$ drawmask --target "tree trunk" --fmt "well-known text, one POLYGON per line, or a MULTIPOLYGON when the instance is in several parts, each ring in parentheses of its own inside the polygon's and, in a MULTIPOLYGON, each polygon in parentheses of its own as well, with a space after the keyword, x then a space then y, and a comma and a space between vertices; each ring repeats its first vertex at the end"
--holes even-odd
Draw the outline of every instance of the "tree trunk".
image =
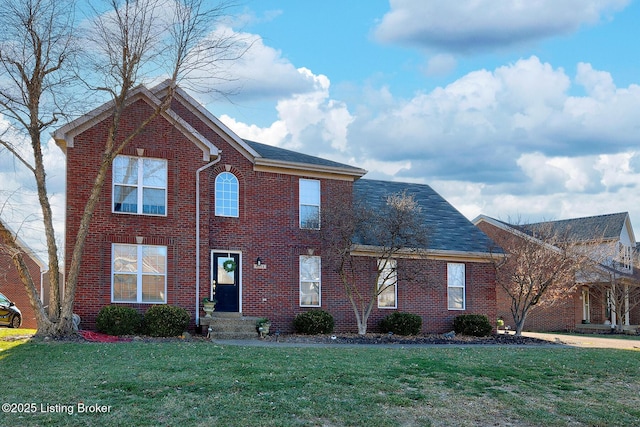
POLYGON ((525 323, 526 318, 528 313, 528 309, 524 309, 521 313, 514 313, 512 312, 514 320, 515 328, 515 335, 517 336, 521 336, 525 323))
POLYGON ((367 325, 366 321, 358 321, 358 334, 362 336, 366 335, 367 331, 367 325))

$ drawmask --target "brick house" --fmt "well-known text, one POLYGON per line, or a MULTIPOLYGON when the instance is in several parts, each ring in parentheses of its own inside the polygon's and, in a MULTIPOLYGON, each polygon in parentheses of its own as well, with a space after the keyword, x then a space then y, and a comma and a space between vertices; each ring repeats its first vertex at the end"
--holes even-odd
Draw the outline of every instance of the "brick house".
MULTIPOLYGON (((4 294, 10 300, 19 308, 22 314, 22 322, 21 327, 26 328, 35 329, 37 326, 34 312, 22 281, 10 255, 2 249, 3 242, 0 236, 0 293, 4 294)), ((43 302, 48 301, 49 286, 47 264, 20 238, 16 236, 16 241, 18 245, 23 252, 25 262, 28 267, 30 274, 38 290, 43 302)), ((5 224, 6 229, 11 230, 9 226, 5 224)))
MULTIPOLYGON (((367 172, 360 168, 251 141, 241 139, 180 88, 169 110, 146 127, 114 161, 98 207, 93 215, 80 274, 74 311, 81 315, 83 328, 93 328, 98 311, 108 304, 125 304, 143 312, 152 304, 169 304, 183 307, 192 315, 193 325, 199 325, 203 316, 201 300, 215 293, 216 311, 268 317, 272 322, 272 329, 290 333, 295 314, 319 307, 334 315, 337 332, 355 331, 355 318, 335 272, 323 267, 321 244, 318 234, 321 208, 333 198, 363 192, 372 196, 403 189, 415 192, 435 232, 429 259, 422 261, 432 274, 432 288, 395 286, 387 301, 372 314, 373 322, 394 310, 413 312, 424 317, 424 332, 450 331, 453 317, 462 313, 481 313, 495 319, 495 276, 486 250, 490 240, 428 186, 360 179, 367 172)), ((53 136, 67 157, 66 264, 98 164, 111 110, 107 104, 58 129, 53 136)), ((139 87, 131 96, 121 128, 130 129, 149 112, 166 90, 165 83, 150 89, 139 87)), ((375 254, 362 253, 363 262, 375 261, 375 254)))
MULTIPOLYGON (((637 262, 636 243, 628 212, 521 225, 510 224, 482 215, 473 220, 474 224, 497 242, 504 241, 505 237, 535 239, 530 232, 538 227, 546 227, 578 244, 583 253, 591 253, 597 262, 597 274, 577 273, 575 282, 576 286, 563 297, 550 305, 542 305, 532 309, 526 320, 525 329, 533 331, 608 331, 619 322, 623 323, 625 329, 635 331, 640 323, 640 298, 638 270, 635 266, 637 262), (615 310, 610 310, 615 301, 611 294, 611 282, 621 287, 626 287, 630 290, 628 299, 621 303, 627 305, 625 319, 616 319, 615 310)), ((510 312, 510 300, 501 286, 496 286, 498 316, 504 318, 506 324, 513 323, 513 318, 510 312)))

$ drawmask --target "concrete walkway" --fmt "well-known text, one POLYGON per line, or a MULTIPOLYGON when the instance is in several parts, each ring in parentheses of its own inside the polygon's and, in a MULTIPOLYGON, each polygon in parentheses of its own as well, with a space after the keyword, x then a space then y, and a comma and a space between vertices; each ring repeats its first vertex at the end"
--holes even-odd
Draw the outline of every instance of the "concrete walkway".
POLYGON ((545 333, 523 332, 523 336, 546 340, 553 342, 564 344, 569 346, 587 348, 606 348, 615 349, 640 350, 640 339, 618 339, 606 336, 600 337, 589 335, 573 335, 550 333, 545 333))

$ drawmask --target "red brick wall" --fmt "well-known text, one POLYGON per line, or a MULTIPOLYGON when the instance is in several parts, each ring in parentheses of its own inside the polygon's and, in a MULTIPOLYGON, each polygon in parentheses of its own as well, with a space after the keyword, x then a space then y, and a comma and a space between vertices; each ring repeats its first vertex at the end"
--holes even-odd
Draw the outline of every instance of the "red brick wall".
MULTIPOLYGON (((31 305, 24 286, 10 256, 0 250, 0 292, 12 301, 20 310, 22 314, 22 328, 30 328, 35 329, 37 326, 34 311, 31 305)), ((28 256, 24 256, 24 260, 28 267, 30 274, 39 293, 41 282, 41 275, 40 268, 36 262, 28 256)))
MULTIPOLYGON (((92 217, 89 234, 86 242, 76 296, 74 311, 82 317, 82 328, 93 328, 98 310, 111 303, 111 248, 113 243, 136 243, 136 236, 144 237, 144 244, 167 245, 167 303, 180 306, 190 311, 195 309, 195 175, 198 168, 205 164, 201 150, 188 140, 167 121, 160 117, 155 120, 125 148, 122 154, 135 156, 138 149, 144 149, 144 157, 168 159, 168 201, 166 217, 112 213, 112 172, 110 168, 100 200, 92 217)), ((74 146, 67 151, 67 166, 66 267, 70 265, 70 257, 81 217, 98 169, 109 123, 105 120, 75 137, 74 146)), ((150 113, 150 107, 141 100, 132 105, 124 115, 120 130, 122 135, 134 128, 136 124, 150 113)), ((133 304, 141 311, 148 309, 149 304, 133 304)), ((206 196, 206 186, 202 194, 206 196)))
MULTIPOLYGON (((291 332, 294 315, 308 308, 299 307, 299 256, 309 254, 321 255, 321 243, 318 231, 300 229, 298 223, 298 193, 300 176, 277 173, 256 171, 250 161, 175 101, 172 108, 222 151, 220 162, 201 173, 201 244, 199 300, 209 295, 211 250, 241 251, 242 311, 245 315, 270 317, 273 331, 291 332), (214 179, 222 171, 230 171, 239 179, 240 201, 238 218, 218 217, 214 215, 214 179), (253 264, 259 256, 266 269, 254 269, 253 264)), ((83 319, 82 328, 93 328, 98 310, 110 303, 111 283, 111 243, 136 243, 135 236, 145 236, 145 244, 159 244, 168 246, 167 302, 187 309, 195 321, 195 171, 203 165, 202 152, 162 118, 158 118, 130 144, 123 154, 135 155, 138 148, 146 149, 144 156, 168 159, 168 213, 165 218, 111 213, 111 170, 106 182, 99 205, 93 215, 78 285, 75 310, 83 319)), ((450 330, 453 317, 463 313, 483 313, 494 319, 496 315, 493 267, 487 263, 466 263, 467 288, 467 311, 447 311, 446 261, 400 261, 408 263, 422 262, 429 273, 428 283, 399 285, 397 309, 423 315, 425 332, 444 332, 450 330)), ((108 123, 104 121, 75 137, 74 147, 67 152, 67 267, 81 214, 97 169, 108 123)), ((355 318, 337 276, 322 260, 322 307, 335 317, 337 332, 357 332, 355 318)), ((321 181, 322 206, 328 206, 329 198, 352 194, 352 181, 306 176, 321 181)), ((124 116, 123 129, 132 128, 150 109, 142 102, 137 102, 124 116)), ((374 310, 369 325, 374 331, 380 319, 394 310, 374 310)), ((134 304, 141 312, 149 305, 134 304)))
MULTIPOLYGON (((399 259, 398 266, 397 309, 378 308, 376 303, 369 319, 368 330, 372 332, 379 331, 378 324, 382 318, 396 311, 413 313, 422 317, 424 333, 441 333, 453 330, 453 321, 456 316, 464 314, 485 314, 492 323, 496 317, 495 278, 492 264, 477 262, 465 262, 466 284, 465 292, 466 298, 466 310, 448 310, 447 289, 447 261, 439 260, 413 260, 399 259), (421 280, 409 280, 403 277, 404 271, 420 272, 421 280)), ((340 332, 357 332, 357 325, 355 315, 342 286, 336 277, 332 282, 330 271, 323 269, 323 304, 325 309, 333 314, 336 324, 336 330, 340 332), (328 290, 326 283, 334 283, 328 290)), ((376 280, 372 274, 366 275, 361 272, 357 281, 363 285, 359 288, 363 295, 371 295, 371 283, 376 280)), ((368 266, 369 272, 375 269, 376 258, 360 257, 359 262, 368 266)))

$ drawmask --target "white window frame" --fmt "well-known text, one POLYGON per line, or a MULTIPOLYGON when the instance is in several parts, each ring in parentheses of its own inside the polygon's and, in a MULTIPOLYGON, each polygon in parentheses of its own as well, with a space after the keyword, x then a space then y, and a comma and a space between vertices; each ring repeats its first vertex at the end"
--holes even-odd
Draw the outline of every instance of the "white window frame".
POLYGON ((154 245, 142 245, 130 244, 112 243, 111 278, 111 302, 116 303, 129 303, 152 304, 167 304, 167 276, 168 252, 166 246, 154 245), (114 286, 115 288, 115 276, 118 274, 136 275, 136 300, 117 300, 115 297, 114 286), (115 260, 116 248, 119 246, 136 247, 136 272, 122 272, 116 271, 115 266, 116 258, 115 260), (162 276, 164 279, 164 288, 162 293, 165 298, 161 301, 143 301, 143 276, 162 276), (143 255, 144 249, 149 247, 160 248, 164 249, 164 273, 155 272, 151 273, 144 272, 143 261, 143 255))
POLYGON ((633 255, 632 247, 624 244, 620 242, 619 245, 619 253, 621 270, 625 271, 632 272, 633 267, 632 266, 632 253, 633 255))
POLYGON ((319 180, 304 179, 302 177, 299 181, 299 227, 302 229, 313 229, 317 230, 320 229, 321 192, 321 184, 319 180), (307 221, 304 222, 303 210, 316 207, 317 209, 317 224, 311 224, 307 225, 307 221), (309 190, 311 185, 318 188, 313 188, 313 195, 309 190))
POLYGON ((299 303, 300 307, 321 307, 322 299, 321 267, 321 258, 318 256, 313 256, 301 255, 299 258, 299 303), (303 274, 305 271, 302 264, 311 260, 317 261, 317 269, 318 277, 313 278, 305 277, 303 274), (317 302, 313 305, 313 298, 311 303, 306 303, 306 298, 303 289, 311 286, 316 282, 318 287, 317 292, 318 297, 317 302))
POLYGON ((112 213, 119 214, 157 216, 166 217, 168 210, 168 163, 166 159, 120 155, 114 159, 112 170, 112 213), (116 182, 116 169, 115 164, 117 159, 125 158, 134 159, 137 163, 137 175, 135 184, 129 184, 116 182), (124 187, 135 188, 137 191, 137 208, 136 212, 132 212, 116 210, 116 187, 124 187), (164 186, 144 185, 144 166, 145 160, 159 161, 164 163, 164 186), (164 213, 148 213, 144 212, 144 189, 160 190, 164 191, 164 213))
POLYGON ((582 290, 583 320, 589 322, 590 322, 591 319, 590 314, 590 292, 588 288, 583 288, 582 290))
POLYGON ((447 263, 447 300, 448 310, 452 310, 461 311, 466 310, 466 267, 464 263, 447 263), (462 307, 451 304, 451 292, 453 289, 462 290, 462 307))
POLYGON ((377 264, 378 271, 380 272, 378 279, 378 308, 383 309, 397 309, 397 260, 393 259, 378 259, 377 264), (384 298, 392 293, 388 291, 391 290, 393 294, 393 305, 385 305, 384 298))
POLYGON ((239 201, 240 191, 238 178, 232 173, 227 171, 224 171, 217 175, 214 183, 215 189, 215 216, 228 217, 239 217, 239 201), (226 179, 226 177, 231 177, 234 179, 227 184, 223 183, 223 185, 235 185, 235 189, 225 189, 219 190, 218 185, 220 179, 226 179), (228 207, 225 202, 230 202, 228 207))

